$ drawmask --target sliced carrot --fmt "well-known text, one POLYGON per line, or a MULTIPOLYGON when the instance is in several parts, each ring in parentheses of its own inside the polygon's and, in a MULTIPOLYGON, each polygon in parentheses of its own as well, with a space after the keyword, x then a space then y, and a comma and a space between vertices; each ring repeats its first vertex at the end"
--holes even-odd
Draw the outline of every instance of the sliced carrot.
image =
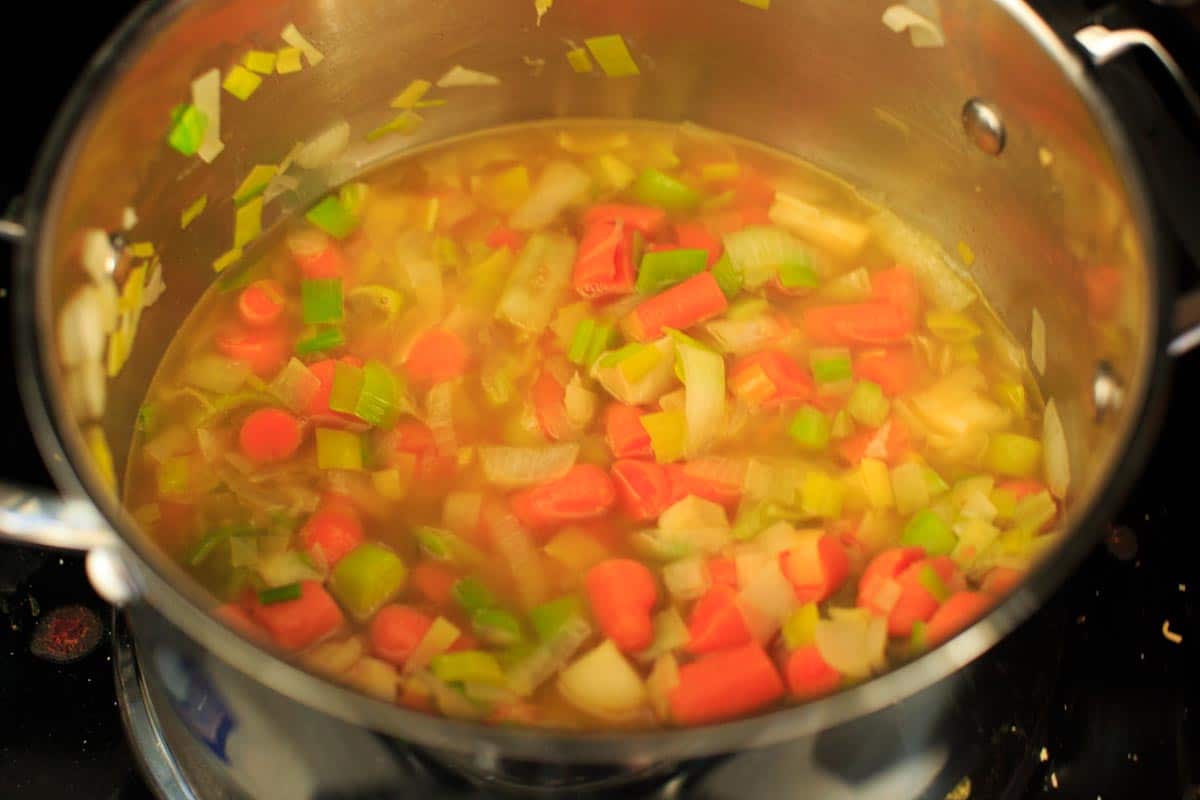
POLYGON ((245 419, 239 433, 239 446, 243 454, 255 463, 271 463, 286 460, 296 453, 301 443, 303 432, 299 420, 287 411, 274 408, 264 408, 253 412, 245 419))
POLYGON ((531 390, 531 398, 540 429, 547 438, 558 441, 570 434, 570 424, 566 414, 565 399, 565 388, 549 370, 543 370, 535 380, 531 390))
POLYGON ((715 557, 708 559, 706 566, 711 585, 716 586, 725 586, 737 590, 739 584, 736 563, 733 558, 721 557, 715 557))
POLYGON ((742 498, 742 484, 730 482, 726 476, 720 476, 713 472, 706 471, 707 463, 703 460, 681 464, 671 464, 665 465, 671 489, 671 503, 676 502, 688 496, 696 496, 729 508, 736 506, 742 498))
POLYGON ((1110 319, 1116 313, 1121 297, 1123 285, 1123 275, 1118 268, 1107 266, 1098 266, 1084 270, 1084 280, 1088 309, 1093 317, 1103 320, 1110 319))
POLYGON ((574 267, 572 282, 577 293, 588 298, 627 294, 633 291, 635 283, 634 246, 634 230, 614 222, 599 222, 589 226, 583 235, 574 267))
POLYGON ((946 556, 922 559, 908 566, 896 579, 900 592, 888 616, 888 633, 894 637, 908 637, 915 622, 929 620, 938 609, 940 602, 923 584, 923 573, 931 570, 947 591, 953 592, 965 588, 965 583, 953 561, 946 556))
POLYGON ((632 338, 642 342, 662 337, 664 328, 684 329, 719 315, 728 308, 728 302, 711 272, 702 272, 670 288, 640 304, 627 316, 625 324, 632 338))
POLYGON ((922 303, 922 296, 912 271, 906 267, 897 265, 891 268, 876 272, 871 275, 872 296, 875 300, 893 305, 914 321, 919 317, 922 303))
POLYGON ((849 464, 856 465, 865 457, 877 458, 894 465, 900 462, 907 454, 911 447, 908 429, 897 417, 893 416, 879 428, 870 428, 859 431, 842 440, 837 447, 839 455, 849 464))
POLYGON ((813 395, 814 383, 812 378, 804 367, 781 350, 766 349, 740 359, 731 367, 729 381, 731 390, 737 397, 764 408, 773 408, 786 404, 803 403, 813 395))
POLYGON ((411 570, 409 580, 419 595, 438 608, 448 608, 453 600, 453 588, 456 582, 460 579, 461 575, 446 565, 431 561, 420 561, 411 570))
POLYGON ((693 606, 688 619, 688 627, 690 635, 687 651, 694 654, 700 654, 737 647, 752 642, 753 636, 739 603, 737 590, 723 583, 713 585, 693 606))
POLYGON ((951 638, 985 614, 995 601, 995 597, 979 592, 963 591, 955 594, 946 600, 929 619, 926 628, 926 646, 933 647, 951 638))
POLYGON ((905 394, 913 389, 919 373, 919 364, 911 346, 863 351, 855 356, 853 366, 855 377, 873 382, 879 385, 886 395, 893 397, 905 394))
POLYGON ((523 525, 536 529, 542 529, 575 521, 597 518, 606 513, 616 501, 616 488, 612 478, 598 466, 587 464, 577 464, 562 478, 518 492, 510 498, 511 509, 523 525))
POLYGON ((708 252, 707 264, 710 268, 720 259, 724 251, 724 247, 722 241, 711 233, 705 225, 698 223, 676 223, 675 228, 675 236, 679 247, 687 249, 702 249, 708 252))
POLYGON ((754 712, 780 699, 786 691, 780 675, 762 647, 756 644, 749 644, 738 648, 711 654, 679 667, 679 684, 669 694, 671 712, 675 722, 684 725, 696 725, 716 722, 754 712))
POLYGON ((1008 479, 1000 482, 996 488, 1011 493, 1018 500, 1031 495, 1035 495, 1047 490, 1045 485, 1039 481, 1032 479, 1008 479))
POLYGON ((981 584, 981 589, 988 594, 995 596, 1007 595, 1021 583, 1025 576, 1023 571, 1007 567, 996 567, 987 572, 981 584))
POLYGON ((889 614, 894 606, 897 593, 896 587, 891 586, 909 566, 921 560, 924 556, 924 551, 918 547, 891 548, 881 552, 868 564, 859 581, 857 600, 857 605, 870 610, 882 616, 889 614))
POLYGON ((233 603, 227 603, 215 609, 213 613, 216 616, 230 627, 248 637, 255 638, 263 636, 264 631, 252 617, 250 613, 241 606, 233 603))
POLYGON ((656 519, 673 502, 673 494, 668 472, 663 466, 654 462, 629 459, 616 461, 612 468, 612 474, 621 499, 623 511, 631 518, 638 521, 656 519))
POLYGON ((342 277, 346 274, 348 263, 339 246, 330 241, 324 249, 310 253, 299 253, 292 250, 292 256, 305 278, 314 279, 330 279, 342 277))
POLYGON ((737 203, 742 208, 769 208, 774 202, 776 191, 773 181, 759 170, 743 165, 734 189, 737 203))
POLYGON ((803 603, 825 601, 845 583, 849 570, 849 558, 847 552, 838 537, 827 534, 814 541, 781 553, 781 570, 793 585, 798 600, 803 603))
POLYGON ((264 279, 253 282, 240 293, 238 303, 239 314, 243 321, 254 327, 267 327, 277 322, 282 315, 285 307, 285 294, 281 285, 276 280, 264 279))
POLYGON ((214 343, 219 352, 234 360, 246 363, 259 378, 271 378, 284 366, 290 356, 291 346, 285 330, 278 326, 267 328, 253 328, 240 324, 222 329, 215 334, 214 343))
POLYGON ((344 617, 337 603, 319 582, 310 580, 301 582, 300 586, 301 596, 297 599, 265 605, 256 601, 252 611, 253 618, 268 631, 279 645, 285 649, 294 651, 303 649, 326 637, 344 624, 344 617))
MULTIPOLYGON (((332 411, 329 406, 338 359, 324 359, 308 365, 310 371, 320 381, 317 390, 312 396, 305 411, 305 415, 324 424, 329 423, 335 424, 343 423, 356 424, 360 421, 353 416, 332 411)), ((339 360, 352 366, 361 366, 361 360, 351 356, 346 356, 339 360)))
POLYGON ((440 328, 433 328, 426 331, 417 338, 410 349, 405 362, 406 373, 415 382, 421 384, 435 384, 461 376, 467 371, 470 361, 470 353, 465 343, 453 332, 440 328))
POLYGON ((607 204, 592 207, 584 216, 584 225, 589 226, 606 223, 613 224, 620 222, 626 227, 648 235, 655 233, 662 226, 666 219, 666 212, 658 208, 625 204, 607 204))
POLYGON ((804 331, 813 342, 820 345, 846 346, 895 344, 905 341, 915 328, 915 318, 899 307, 890 303, 875 302, 814 307, 806 309, 803 313, 804 331))
POLYGON ((307 551, 316 555, 316 551, 320 551, 320 557, 331 567, 364 541, 363 526, 356 513, 351 509, 340 504, 328 504, 313 513, 300 531, 300 540, 307 551))
POLYGON ((830 694, 841 686, 841 674, 827 663, 821 655, 816 645, 810 644, 797 649, 788 656, 786 667, 787 682, 792 695, 800 699, 813 699, 830 694))
POLYGON ((523 248, 525 240, 525 236, 519 232, 504 226, 497 226, 488 236, 485 242, 489 248, 496 249, 507 248, 513 252, 518 252, 523 248))
POLYGON ((654 636, 652 616, 651 612, 658 599, 658 589, 651 571, 644 565, 632 559, 608 559, 594 566, 586 573, 585 586, 592 613, 603 633, 624 652, 636 652, 644 649, 652 643, 654 636))
POLYGON ((619 459, 643 457, 648 458, 653 457, 650 436, 640 422, 644 412, 638 407, 615 402, 607 407, 604 418, 606 441, 614 457, 619 459))
POLYGON ((456 471, 456 464, 453 457, 444 455, 439 451, 435 437, 431 429, 423 423, 413 420, 399 422, 390 435, 390 451, 396 454, 408 454, 416 457, 415 474, 420 481, 425 482, 441 483, 453 477, 456 471))
POLYGON ((378 658, 401 667, 420 643, 434 622, 431 617, 410 606, 391 604, 380 609, 370 623, 368 633, 371 650, 378 658))

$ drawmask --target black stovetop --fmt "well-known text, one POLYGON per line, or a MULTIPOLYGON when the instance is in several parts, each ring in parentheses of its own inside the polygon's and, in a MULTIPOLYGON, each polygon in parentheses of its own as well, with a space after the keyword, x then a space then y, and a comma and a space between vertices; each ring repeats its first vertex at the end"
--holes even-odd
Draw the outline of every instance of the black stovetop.
MULTIPOLYGON (((1200 593, 1200 564, 1192 558, 1197 525, 1196 446, 1200 438, 1200 353, 1177 362, 1164 434, 1137 487, 1105 539, 1074 576, 1017 635, 1054 643, 1037 709, 1013 706, 1012 724, 982 733, 984 766, 971 772, 977 800, 1168 798, 1200 799, 1200 732, 1192 712, 1198 698, 1196 598, 1200 593), (1166 623, 1184 638, 1177 644, 1163 636, 1166 623)), ((0 544, 0 668, 0 798, 147 800, 152 796, 141 779, 123 733, 116 701, 108 631, 90 655, 67 665, 48 660, 36 634, 52 611, 83 605, 107 626, 108 611, 86 582, 81 558, 0 544)), ((25 29, 49 32, 35 60, 22 48, 0 48, 0 70, 9 75, 4 158, 0 158, 0 203, 19 195, 41 137, 70 82, 116 21, 135 4, 124 0, 70 5, 68 30, 61 4, 27 4, 25 29)), ((1188 67, 1200 71, 1200 37, 1194 37, 1197 14, 1161 9, 1146 3, 1047 2, 1049 18, 1077 20, 1079 7, 1108 13, 1110 5, 1121 7, 1105 18, 1118 23, 1125 14, 1157 24, 1188 67)), ((0 466, 0 480, 50 485, 8 380, 0 389, 0 405, 10 422, 0 466)), ((1027 686, 1009 685, 1000 676, 994 691, 1007 698, 1031 697, 1027 686)), ((14 375, 10 346, 0 346, 0 374, 14 375)), ((1195 129, 1168 131, 1167 140, 1196 142, 1195 129)), ((0 299, 0 331, 10 330, 7 292, 0 299)), ((1188 205, 1182 219, 1195 219, 1200 205, 1188 205)), ((1003 647, 985 658, 1003 659, 1012 648, 1003 647)), ((1150 125, 1147 138, 1164 133, 1150 125)))

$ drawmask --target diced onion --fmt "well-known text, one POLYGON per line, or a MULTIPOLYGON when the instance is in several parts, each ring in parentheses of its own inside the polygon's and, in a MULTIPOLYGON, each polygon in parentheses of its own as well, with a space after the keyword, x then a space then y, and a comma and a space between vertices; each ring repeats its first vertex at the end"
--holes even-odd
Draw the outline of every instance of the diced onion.
POLYGON ((766 641, 776 632, 798 604, 794 587, 781 571, 779 557, 763 557, 758 559, 739 557, 737 561, 740 589, 738 597, 739 604, 746 616, 748 625, 758 641, 766 641))
POLYGON ((457 455, 457 439, 453 425, 452 401, 453 385, 449 382, 442 382, 432 387, 426 395, 426 423, 431 431, 439 453, 446 456, 457 455))
POLYGON ((302 659, 306 666, 316 672, 331 677, 338 677, 350 670, 364 655, 364 645, 360 637, 352 637, 341 641, 323 642, 304 654, 302 659))
POLYGON ((735 355, 743 355, 758 351, 783 336, 786 331, 776 317, 769 314, 764 314, 754 318, 742 320, 719 319, 706 324, 705 328, 715 341, 722 352, 735 355))
POLYGON ((420 642, 405 662, 403 671, 406 675, 415 673, 426 667, 434 657, 447 651, 461 635, 461 631, 454 625, 443 617, 439 616, 430 627, 420 642))
POLYGON ((323 54, 302 35, 294 24, 289 23, 281 33, 281 38, 290 45, 301 51, 309 62, 310 66, 315 66, 323 60, 323 54))
POLYGON ((670 695, 679 684, 679 672, 677 660, 672 654, 665 654, 657 659, 646 682, 646 687, 650 703, 659 721, 664 722, 669 721, 670 715, 670 695))
POLYGON ((500 85, 501 81, 498 77, 479 71, 466 68, 460 65, 456 65, 451 68, 437 80, 436 85, 440 88, 484 87, 500 85))
POLYGON ((632 720, 645 705, 647 698, 645 687, 640 677, 610 639, 582 656, 560 673, 557 684, 559 691, 568 702, 584 712, 605 720, 615 722, 632 720))
POLYGON ((815 642, 821 656, 829 665, 841 673, 852 678, 865 678, 870 676, 873 670, 883 657, 883 648, 886 644, 886 627, 882 643, 879 636, 879 626, 873 622, 870 615, 843 615, 838 618, 818 621, 815 634, 815 642))
POLYGON ((301 411, 307 408, 320 387, 320 379, 294 356, 269 385, 269 391, 289 408, 294 411, 301 411))
POLYGON ((710 577, 708 573, 705 560, 699 557, 688 557, 665 565, 662 570, 663 581, 668 591, 673 597, 684 601, 693 600, 703 595, 708 589, 710 585, 710 577))
POLYGON ((654 662, 664 655, 683 648, 690 642, 690 633, 678 609, 673 605, 655 615, 653 622, 654 638, 651 646, 636 655, 638 662, 647 663, 654 662))
POLYGON ((693 457, 707 449, 717 437, 725 420, 726 397, 725 363, 721 355, 680 335, 676 344, 677 355, 683 368, 686 393, 687 455, 693 457))
POLYGON ((1069 453, 1063 424, 1055 402, 1052 398, 1046 405, 1043 417, 1043 458, 1047 485, 1053 495, 1059 498, 1065 498, 1069 488, 1071 475, 1069 453))
POLYGON ((448 529, 459 534, 472 534, 478 527, 482 509, 483 498, 482 494, 475 492, 459 492, 448 493, 443 506, 442 524, 448 529))
POLYGON ((591 178, 585 171, 571 162, 558 160, 549 162, 539 176, 529 195, 510 217, 510 226, 517 230, 530 231, 541 229, 552 223, 566 207, 590 188, 591 178))
POLYGON ((906 5, 897 4, 889 7, 885 10, 882 18, 882 23, 894 32, 899 33, 907 29, 912 45, 917 48, 928 48, 943 47, 945 43, 945 36, 940 26, 934 21, 918 13, 912 8, 906 5))
POLYGON ((492 540, 496 551, 507 566, 512 577, 515 588, 523 606, 528 609, 545 601, 548 589, 547 577, 542 561, 542 557, 531 536, 511 513, 497 510, 492 513, 489 521, 492 540))
POLYGON ((334 161, 348 146, 350 138, 350 124, 343 120, 334 124, 324 131, 306 142, 296 155, 295 160, 298 165, 305 169, 316 169, 327 165, 334 161))
POLYGON ((206 122, 202 139, 197 154, 205 163, 211 163, 223 150, 225 146, 220 137, 220 98, 221 84, 220 71, 215 68, 206 72, 194 80, 191 85, 192 103, 196 110, 202 114, 206 122))
POLYGON ((575 653, 592 634, 592 627, 583 617, 574 617, 565 623, 550 641, 542 643, 530 654, 507 671, 508 685, 513 692, 522 697, 527 697, 532 694, 548 679, 564 667, 575 653))
POLYGON ((782 192, 777 192, 768 216, 772 222, 791 231, 804 240, 811 242, 843 260, 851 260, 857 257, 870 237, 871 231, 866 225, 837 215, 782 192))
POLYGON ((64 366, 71 367, 90 361, 99 362, 104 352, 105 332, 107 328, 102 292, 97 286, 86 286, 78 291, 64 306, 58 317, 58 342, 59 356, 64 366))
POLYGON ((345 678, 348 684, 366 694, 387 702, 395 702, 399 680, 399 673, 393 665, 379 659, 367 657, 359 660, 346 674, 345 678))
POLYGON ((477 448, 485 479, 494 485, 509 489, 529 486, 557 479, 567 474, 576 461, 579 451, 579 445, 575 443, 564 443, 537 447, 485 446, 477 448))
POLYGON ((564 396, 564 404, 567 420, 572 430, 581 432, 586 429, 593 419, 597 409, 597 398, 596 393, 591 391, 584 386, 577 371, 566 384, 564 396))
POLYGON ((935 307, 956 311, 961 311, 977 299, 976 291, 953 264, 940 245, 930 237, 911 228, 890 211, 880 211, 867 222, 883 249, 912 270, 922 290, 931 300, 935 307))
POLYGON ((570 284, 571 272, 575 260, 576 244, 572 238, 559 233, 533 235, 522 251, 509 276, 497 307, 496 315, 529 334, 540 334, 549 324, 555 308, 559 305, 570 284))

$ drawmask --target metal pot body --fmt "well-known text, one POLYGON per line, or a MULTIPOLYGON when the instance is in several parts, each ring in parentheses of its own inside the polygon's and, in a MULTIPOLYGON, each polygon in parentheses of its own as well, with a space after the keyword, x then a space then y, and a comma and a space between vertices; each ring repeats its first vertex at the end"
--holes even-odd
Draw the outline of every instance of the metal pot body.
MULTIPOLYGON (((945 38, 943 47, 919 47, 881 22, 887 2, 779 2, 766 12, 732 0, 560 0, 538 25, 530 0, 466 0, 443 4, 406 0, 198 0, 146 3, 95 59, 51 134, 28 194, 27 238, 19 268, 18 334, 24 363, 22 386, 49 462, 90 538, 92 577, 111 597, 150 605, 200 649, 283 697, 347 722, 430 747, 555 762, 636 763, 684 759, 805 737, 907 698, 971 661, 1026 616, 1085 552, 1137 459, 1130 457, 1162 364, 1165 291, 1143 189, 1118 128, 1080 62, 1020 0, 948 0, 925 10, 945 38), (851 691, 796 709, 704 729, 625 735, 572 735, 492 728, 420 715, 360 696, 310 675, 218 624, 208 613, 213 601, 138 532, 87 449, 103 436, 121 476, 139 403, 170 338, 213 277, 210 265, 232 242, 232 193, 252 164, 277 162, 296 144, 344 120, 352 130, 350 146, 332 166, 302 174, 298 207, 331 185, 415 147, 493 126, 568 116, 690 121, 794 153, 843 177, 954 252, 974 252, 971 275, 1025 348, 1035 315, 1044 320, 1048 344, 1042 385, 1064 417, 1073 474, 1068 537, 1009 600, 966 632, 923 658, 851 691), (104 408, 80 409, 68 390, 74 368, 63 360, 57 327, 63 307, 89 280, 80 256, 88 230, 119 231, 126 206, 138 211, 137 239, 155 242, 168 290, 143 316, 129 361, 108 384, 104 408), (324 53, 324 60, 295 74, 270 77, 249 101, 222 96, 223 153, 210 164, 178 156, 164 142, 171 107, 188 100, 191 79, 214 67, 225 70, 250 49, 276 49, 290 21, 324 53), (457 63, 497 76, 499 86, 449 90, 413 137, 366 142, 363 135, 391 117, 388 101, 414 77, 435 78, 457 63), (573 73, 564 57, 567 43, 616 32, 625 35, 642 75, 620 79, 573 73), (1123 288, 1113 318, 1103 324, 1087 318, 1087 274, 1096 264, 1115 268, 1123 288), (209 198, 207 213, 182 232, 179 213, 201 194, 209 198)), ((267 225, 288 213, 283 206, 267 206, 267 225)), ((0 520, 9 529, 27 519, 17 512, 0 520)))

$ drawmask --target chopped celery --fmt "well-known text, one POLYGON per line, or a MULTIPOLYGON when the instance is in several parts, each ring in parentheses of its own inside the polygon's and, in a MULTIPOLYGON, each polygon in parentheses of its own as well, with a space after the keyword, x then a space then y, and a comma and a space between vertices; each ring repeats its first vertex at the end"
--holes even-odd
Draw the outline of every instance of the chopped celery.
POLYGON ((788 428, 788 432, 792 439, 804 449, 817 452, 822 451, 826 448, 830 439, 830 421, 827 415, 812 406, 804 406, 796 412, 788 428))
POLYGON ((713 267, 712 272, 713 276, 721 290, 728 300, 733 300, 741 291, 743 283, 741 274, 734 265, 728 254, 723 254, 713 267))
POLYGON ((424 117, 412 110, 405 110, 387 122, 369 131, 365 137, 368 142, 372 142, 390 134, 408 135, 417 130, 425 122, 424 117))
POLYGON ((934 497, 947 491, 949 487, 945 480, 934 470, 929 467, 924 467, 922 471, 930 497, 934 497))
POLYGON ((485 398, 490 405, 498 408, 506 405, 514 399, 516 393, 515 382, 516 374, 522 371, 521 366, 511 355, 506 355, 494 360, 490 360, 484 366, 481 372, 480 379, 485 398))
POLYGON ((359 219, 347 209, 341 199, 335 195, 328 195, 309 210, 305 215, 307 220, 313 225, 337 239, 345 239, 358 227, 359 219))
POLYGON ((391 550, 379 543, 368 542, 358 546, 338 562, 331 573, 329 582, 330 590, 340 603, 360 622, 369 619, 376 611, 400 592, 406 583, 408 571, 402 559, 391 550))
POLYGON ((345 337, 343 331, 335 326, 314 331, 310 336, 298 341, 295 346, 295 352, 299 355, 309 355, 337 348, 345 344, 345 337))
POLYGON ((329 400, 329 408, 333 411, 348 414, 353 414, 364 383, 364 373, 363 369, 339 360, 334 366, 334 375, 329 400))
POLYGON ((338 470, 361 471, 363 467, 363 449, 360 437, 353 432, 324 428, 318 428, 315 433, 317 459, 318 467, 323 470, 338 470))
POLYGON ((847 401, 846 410, 854 420, 870 427, 879 427, 885 422, 890 412, 890 403, 884 395, 881 387, 876 383, 864 380, 856 383, 847 401))
POLYGON ((272 179, 278 173, 278 167, 274 165, 265 165, 261 164, 255 166, 247 175, 234 194, 233 199, 235 205, 240 206, 263 193, 272 179))
POLYGON ((686 211, 692 209, 700 203, 701 195, 686 184, 655 169, 647 169, 641 173, 630 189, 637 202, 663 208, 669 211, 686 211))
POLYGON ((811 371, 817 383, 828 384, 849 380, 853 377, 853 371, 851 357, 848 350, 839 348, 835 349, 820 349, 812 351, 810 358, 811 371))
POLYGON ((682 648, 687 645, 690 639, 689 630, 678 609, 673 606, 655 614, 653 621, 654 637, 650 646, 636 655, 639 662, 648 663, 653 661, 661 656, 682 648))
POLYGON ((263 80, 261 76, 240 65, 235 65, 226 75, 222 85, 226 91, 240 100, 245 101, 259 88, 263 80))
POLYGON ((440 615, 435 620, 404 665, 404 672, 411 675, 427 666, 432 658, 448 650, 461 637, 461 631, 452 623, 440 615))
POLYGON ((235 250, 243 248, 262 233, 262 226, 263 196, 252 198, 236 209, 235 216, 235 229, 233 246, 235 250))
POLYGON ((624 40, 620 34, 612 34, 585 39, 585 44, 594 59, 608 77, 627 77, 640 75, 640 70, 632 57, 624 40))
POLYGON ((648 530, 635 533, 630 539, 630 543, 636 553, 644 558, 662 562, 671 562, 694 555, 696 549, 691 542, 681 539, 668 540, 659 535, 658 530, 648 530))
POLYGON ((917 578, 918 583, 940 604, 949 598, 950 592, 936 571, 931 566, 927 565, 921 568, 918 573, 917 578))
POLYGON ((1042 447, 1041 442, 1032 438, 1012 433, 997 433, 990 437, 984 463, 992 470, 1001 475, 1020 478, 1034 477, 1041 461, 1042 447))
POLYGON ((590 366, 595 363, 599 356, 611 346, 615 337, 615 326, 611 323, 601 323, 596 325, 590 338, 590 344, 583 363, 584 366, 590 366))
POLYGON ((497 601, 494 595, 482 581, 472 575, 459 579, 453 586, 452 593, 455 600, 467 613, 472 613, 478 610, 495 606, 497 601))
POLYGON ((685 455, 688 436, 687 419, 683 412, 676 411, 645 414, 641 419, 641 423, 649 435, 656 460, 660 463, 668 463, 680 460, 685 455))
POLYGON ((430 664, 434 677, 446 683, 468 683, 498 686, 505 684, 505 675, 494 655, 483 651, 475 650, 445 653, 434 657, 430 664))
POLYGON ((467 304, 485 313, 492 313, 509 272, 513 258, 512 252, 505 246, 490 253, 478 263, 468 269, 466 294, 467 304))
POLYGON ((584 364, 591 347, 591 340, 596 328, 596 322, 589 318, 585 318, 577 325, 571 340, 567 355, 569 361, 578 365, 584 364))
POLYGON ((789 261, 779 266, 779 282, 786 289, 816 288, 820 283, 817 269, 810 258, 803 261, 789 261))
POLYGON ((530 622, 539 640, 543 642, 548 642, 554 639, 567 623, 574 619, 582 619, 584 612, 584 604, 579 597, 572 595, 567 595, 537 606, 530 610, 529 614, 530 622))
POLYGON ((397 376, 380 362, 372 360, 367 362, 362 371, 361 389, 352 412, 360 419, 376 427, 390 428, 404 409, 403 398, 404 388, 397 376))
POLYGON ((952 311, 936 309, 926 312, 925 318, 926 327, 939 339, 950 344, 966 344, 983 334, 981 328, 964 313, 952 311))
POLYGON ((506 610, 495 608, 482 608, 474 611, 471 618, 473 630, 480 640, 490 645, 499 646, 512 646, 522 641, 523 637, 520 623, 516 616, 506 610))
POLYGON ((817 624, 820 618, 817 604, 810 602, 801 606, 792 613, 783 624, 782 631, 785 645, 791 651, 814 643, 817 624))
POLYGON ((270 605, 299 599, 302 595, 301 583, 295 582, 281 586, 260 590, 258 593, 258 600, 261 605, 270 605))
POLYGON ((652 294, 662 291, 706 270, 708 252, 701 249, 678 249, 657 252, 647 252, 641 259, 636 285, 637 291, 642 294, 652 294))
POLYGON ((872 508, 881 509, 893 507, 895 502, 890 474, 886 465, 883 461, 872 458, 864 458, 860 463, 862 479, 867 501, 872 508))
POLYGON ((757 297, 748 297, 731 304, 725 315, 727 319, 735 321, 742 321, 756 319, 767 313, 771 309, 770 304, 765 298, 757 297))
POLYGON ((338 278, 332 279, 306 279, 301 281, 301 297, 303 321, 310 325, 342 321, 344 314, 342 281, 338 278))
POLYGON ((219 545, 225 542, 235 535, 251 535, 255 530, 245 525, 233 524, 227 524, 218 527, 203 536, 191 550, 186 559, 187 564, 194 567, 203 563, 219 545))
POLYGON ((189 157, 197 154, 201 144, 207 124, 204 114, 191 104, 186 104, 175 107, 171 113, 172 124, 168 137, 168 144, 182 154, 189 157))
POLYGON ((930 556, 950 555, 957 543, 957 538, 948 523, 932 510, 925 509, 914 514, 905 527, 901 541, 905 546, 922 547, 930 556))
POLYGON ((910 515, 926 507, 929 503, 929 493, 923 470, 920 465, 911 462, 907 462, 894 468, 891 473, 892 487, 897 510, 901 515, 910 515))
POLYGON ((840 482, 821 471, 813 469, 805 474, 800 491, 800 507, 806 515, 830 519, 835 519, 841 515, 845 488, 840 482))

